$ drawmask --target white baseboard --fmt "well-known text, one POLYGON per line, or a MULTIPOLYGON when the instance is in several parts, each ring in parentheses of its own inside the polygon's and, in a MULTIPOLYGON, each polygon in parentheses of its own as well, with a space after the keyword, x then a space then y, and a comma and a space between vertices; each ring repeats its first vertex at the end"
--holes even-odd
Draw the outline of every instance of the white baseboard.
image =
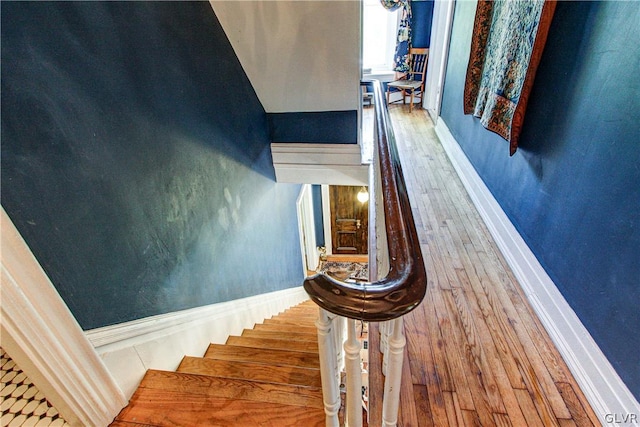
POLYGON ((440 116, 434 129, 466 189, 538 316, 560 352, 572 373, 603 424, 612 426, 635 425, 640 421, 640 405, 623 382, 582 323, 515 228, 482 180, 464 153, 440 116), (622 421, 623 420, 635 421, 635 423, 622 421))
POLYGON ((86 331, 85 335, 93 345, 126 397, 130 398, 147 370, 152 369, 175 370, 185 355, 198 357, 203 355, 210 343, 224 343, 229 335, 239 335, 244 328, 249 328, 278 313, 309 298, 301 286, 289 289, 167 314, 154 316, 120 324, 86 331))

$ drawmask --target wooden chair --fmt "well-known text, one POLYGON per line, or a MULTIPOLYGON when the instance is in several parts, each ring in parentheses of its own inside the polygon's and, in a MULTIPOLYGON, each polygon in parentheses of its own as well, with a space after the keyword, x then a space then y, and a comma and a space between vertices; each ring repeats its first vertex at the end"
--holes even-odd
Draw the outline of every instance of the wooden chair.
POLYGON ((421 106, 423 101, 424 85, 425 80, 429 48, 411 48, 409 53, 410 57, 410 70, 401 78, 395 81, 388 83, 387 88, 387 103, 390 104, 390 96, 392 88, 402 92, 402 100, 404 105, 406 102, 406 97, 409 91, 410 97, 410 113, 414 103, 414 97, 419 97, 421 106))

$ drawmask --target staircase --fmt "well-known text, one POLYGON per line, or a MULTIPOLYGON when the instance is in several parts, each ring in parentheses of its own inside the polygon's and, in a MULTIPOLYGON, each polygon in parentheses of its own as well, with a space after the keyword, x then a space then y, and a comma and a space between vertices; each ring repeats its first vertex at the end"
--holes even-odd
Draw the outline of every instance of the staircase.
POLYGON ((243 331, 242 336, 230 336, 225 345, 211 344, 203 357, 184 357, 176 372, 149 370, 126 407, 119 414, 111 425, 115 427, 190 426, 272 426, 276 427, 299 426, 325 426, 325 416, 323 407, 316 328, 314 324, 318 314, 318 306, 308 301, 243 331))

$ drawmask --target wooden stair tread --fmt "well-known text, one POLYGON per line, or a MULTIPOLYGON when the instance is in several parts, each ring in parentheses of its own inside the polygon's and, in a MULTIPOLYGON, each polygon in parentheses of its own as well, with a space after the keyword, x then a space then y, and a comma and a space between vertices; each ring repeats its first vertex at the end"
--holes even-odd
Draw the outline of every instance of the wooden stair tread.
POLYGON ((285 310, 284 313, 290 312, 293 311, 299 311, 309 313, 313 313, 318 314, 318 306, 313 303, 310 304, 312 305, 296 305, 285 310))
POLYGON ((265 324, 283 324, 300 326, 311 327, 315 326, 315 320, 311 321, 302 321, 299 319, 274 318, 273 318, 269 319, 266 319, 262 322, 265 324))
POLYGON ((308 407, 313 408, 323 408, 322 395, 321 389, 317 387, 306 387, 295 385, 282 384, 221 377, 217 377, 179 372, 172 372, 156 370, 149 370, 144 377, 136 393, 142 392, 143 389, 151 388, 165 391, 182 392, 210 397, 232 399, 237 399, 308 407))
POLYGON ((299 385, 313 387, 321 387, 321 379, 319 369, 287 366, 274 366, 257 363, 232 361, 190 357, 186 356, 182 361, 177 370, 178 372, 182 372, 195 374, 262 381, 283 384, 299 385))
POLYGON ((266 330, 246 329, 242 332, 242 336, 261 338, 273 338, 277 339, 281 338, 285 336, 290 340, 297 340, 306 341, 317 342, 317 334, 313 334, 294 332, 288 332, 276 330, 266 330))
POLYGON ((278 314, 279 315, 289 315, 289 314, 293 315, 293 314, 302 316, 307 317, 318 317, 318 308, 316 307, 315 309, 299 308, 293 307, 295 308, 288 309, 278 314))
POLYGON ((259 323, 254 325, 254 330, 267 331, 295 332, 303 333, 311 335, 317 337, 317 328, 314 326, 304 326, 284 324, 263 323, 259 323))
POLYGON ((318 311, 318 306, 310 299, 303 302, 289 308, 290 309, 312 309, 318 311))
POLYGON ((109 427, 157 427, 157 426, 149 424, 142 424, 135 422, 125 421, 115 419, 110 425, 109 423, 109 427))
POLYGON ((281 404, 258 402, 249 400, 217 398, 184 392, 159 390, 151 388, 140 388, 140 393, 136 393, 132 399, 130 404, 121 411, 115 420, 124 422, 131 421, 138 425, 155 426, 210 426, 225 427, 248 426, 265 426, 282 427, 313 426, 322 427, 326 421, 323 409, 281 404))
POLYGON ((273 322, 278 323, 290 323, 295 325, 306 326, 314 326, 317 319, 317 317, 304 317, 296 315, 281 315, 281 317, 274 317, 264 320, 263 323, 269 323, 273 322))
POLYGON ((278 350, 244 347, 228 345, 211 344, 208 348, 204 356, 206 358, 229 360, 246 361, 259 363, 274 364, 280 366, 295 366, 311 368, 319 368, 319 356, 315 354, 283 350, 278 350))
POLYGON ((262 338, 243 336, 231 336, 227 339, 226 344, 240 346, 268 349, 278 349, 295 351, 318 354, 318 346, 316 342, 311 341, 289 340, 270 338, 262 338))
POLYGON ((291 317, 287 316, 283 317, 266 319, 262 323, 276 323, 291 324, 301 326, 311 327, 315 326, 316 318, 303 318, 296 316, 291 317))

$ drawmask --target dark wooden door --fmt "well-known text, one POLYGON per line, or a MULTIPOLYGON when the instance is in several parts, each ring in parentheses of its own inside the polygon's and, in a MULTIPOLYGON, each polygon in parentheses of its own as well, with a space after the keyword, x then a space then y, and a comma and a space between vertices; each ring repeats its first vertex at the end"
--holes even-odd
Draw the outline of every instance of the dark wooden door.
POLYGON ((363 187, 347 186, 330 186, 330 201, 331 221, 332 243, 332 252, 335 254, 368 254, 368 202, 361 203, 357 198, 357 194, 363 187))

